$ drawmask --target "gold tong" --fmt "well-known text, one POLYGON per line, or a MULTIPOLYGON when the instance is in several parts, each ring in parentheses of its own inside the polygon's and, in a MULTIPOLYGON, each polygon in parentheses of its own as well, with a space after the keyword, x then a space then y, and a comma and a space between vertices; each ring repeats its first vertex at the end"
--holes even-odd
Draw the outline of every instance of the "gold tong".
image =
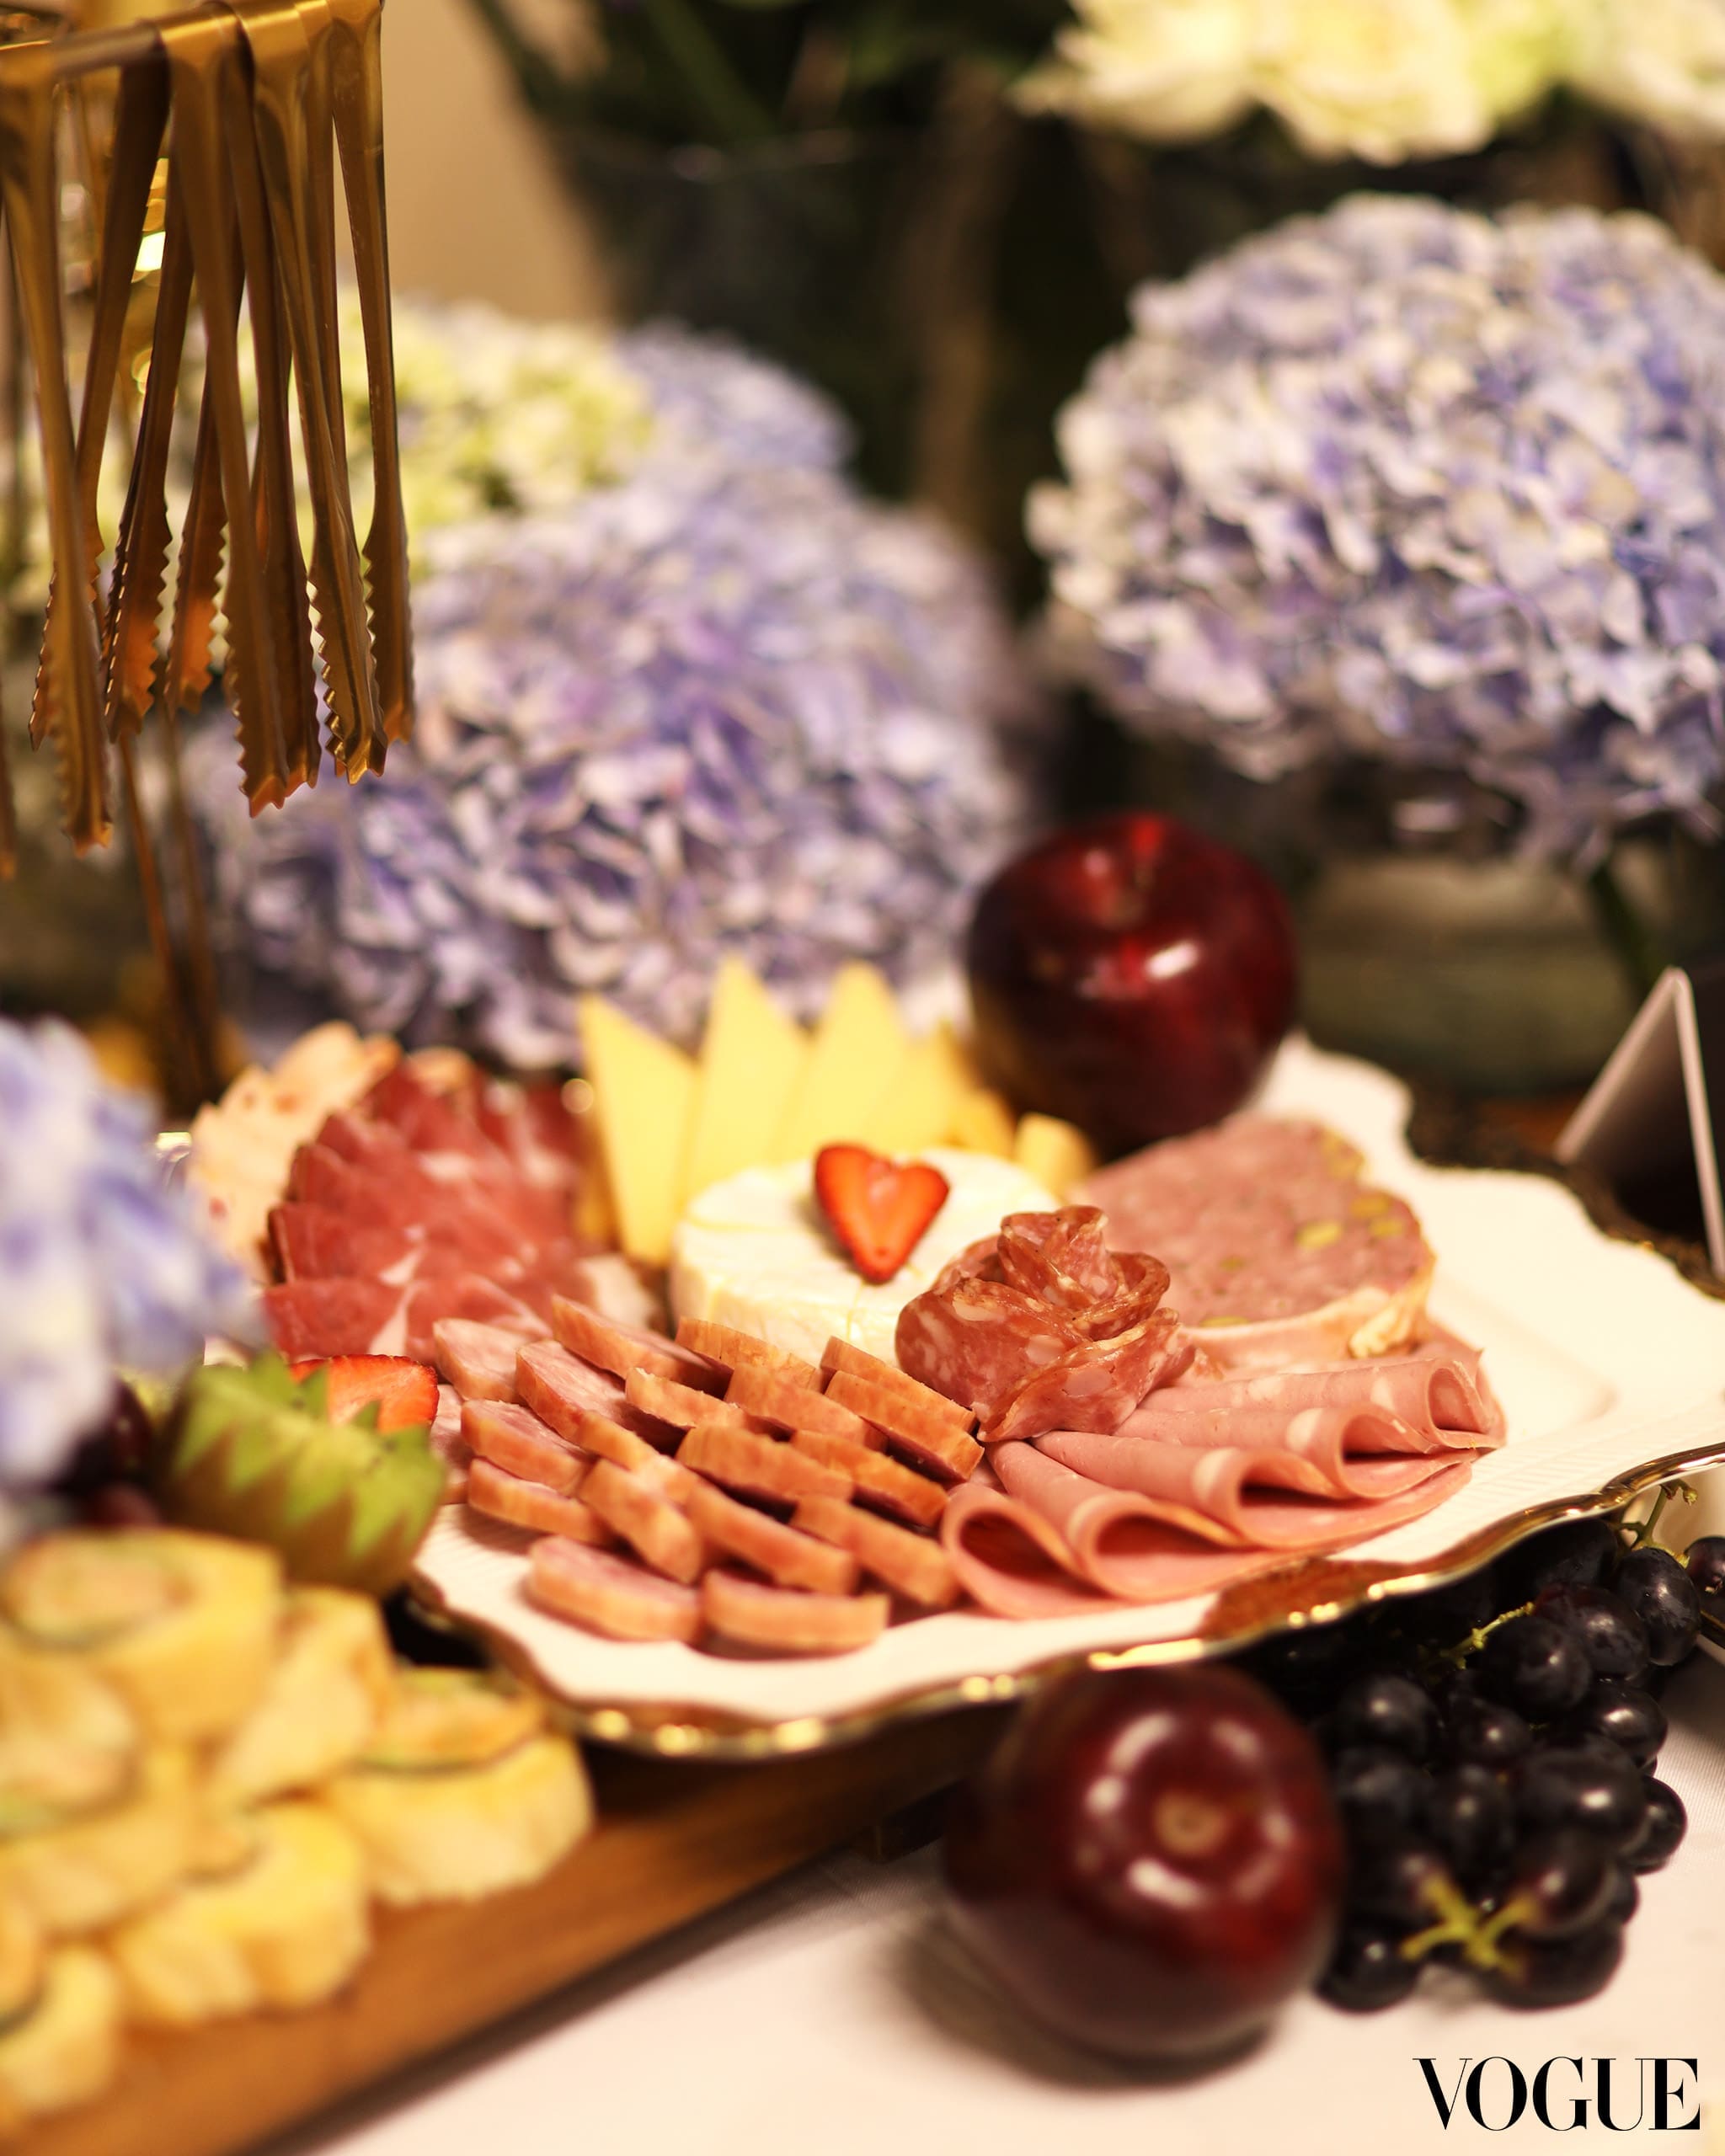
MULTIPOLYGON (((0 50, 0 193, 36 387, 54 571, 31 730, 55 745, 66 831, 81 850, 111 835, 110 748, 131 792, 131 743, 158 707, 170 750, 177 713, 195 707, 209 680, 218 611, 226 642, 226 686, 237 718, 243 787, 254 814, 317 778, 318 680, 336 764, 351 779, 382 768, 388 744, 412 729, 407 559, 397 442, 382 164, 380 0, 223 0, 190 13, 107 32, 42 36, 0 50), (59 233, 58 104, 69 86, 118 77, 89 334, 74 429, 59 233), (126 500, 104 604, 96 501, 152 182, 165 144, 168 178, 154 327, 126 500), (362 552, 356 538, 348 474, 336 319, 336 166, 339 162, 361 308, 373 446, 374 509, 362 552), (182 356, 194 304, 203 319, 206 371, 176 561, 166 490, 182 356), (312 520, 308 557, 301 551, 291 406, 312 520), (243 298, 259 407, 252 430, 241 398, 243 298), (164 643, 163 616, 171 566, 174 586, 164 643)), ((0 806, 0 870, 8 850, 0 806)))

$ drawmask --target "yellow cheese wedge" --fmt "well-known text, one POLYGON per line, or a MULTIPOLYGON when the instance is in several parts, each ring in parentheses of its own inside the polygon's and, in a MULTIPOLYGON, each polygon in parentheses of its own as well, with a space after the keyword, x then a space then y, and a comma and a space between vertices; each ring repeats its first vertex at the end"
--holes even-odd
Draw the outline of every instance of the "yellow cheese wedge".
POLYGON ((587 1075, 593 1087, 601 1149, 624 1250, 649 1262, 663 1263, 669 1256, 671 1233, 680 1207, 697 1075, 694 1062, 673 1046, 639 1027, 601 997, 582 997, 579 1013, 587 1075))
POLYGON ((964 1097, 954 1116, 951 1131, 952 1142, 963 1148, 1012 1160, 1015 1155, 1015 1123, 1009 1106, 1002 1096, 987 1088, 977 1088, 964 1097))
POLYGON ((715 984, 699 1061, 700 1073, 683 1193, 685 1203, 714 1182, 769 1158, 809 1054, 809 1041, 803 1029, 778 1009, 752 971, 740 961, 729 958, 721 964, 715 984))
POLYGON ((948 1138, 964 1098, 978 1084, 974 1068, 949 1025, 943 1023, 913 1043, 874 1111, 863 1142, 889 1155, 919 1153, 948 1138))
POLYGON ((854 962, 840 969, 772 1153, 780 1162, 805 1158, 826 1144, 841 1141, 866 1142, 875 1108, 895 1086, 910 1046, 892 989, 873 966, 854 962))
POLYGON ((1097 1153, 1084 1134, 1069 1122, 1032 1112, 1019 1119, 1012 1155, 1025 1170, 1062 1199, 1099 1165, 1097 1153))

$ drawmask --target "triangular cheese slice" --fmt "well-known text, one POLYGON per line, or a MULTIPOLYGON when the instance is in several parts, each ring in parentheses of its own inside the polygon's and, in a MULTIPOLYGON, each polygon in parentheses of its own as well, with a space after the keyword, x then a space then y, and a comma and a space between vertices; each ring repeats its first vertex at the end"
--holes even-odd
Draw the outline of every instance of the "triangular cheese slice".
POLYGON ((841 1141, 864 1142, 877 1106, 896 1083, 910 1045, 891 987, 876 968, 855 962, 840 969, 772 1154, 778 1161, 807 1158, 825 1144, 841 1141))
POLYGON ((1010 1106, 1001 1094, 985 1087, 977 1087, 959 1102, 952 1126, 953 1142, 966 1149, 1011 1160, 1014 1154, 1016 1126, 1010 1106))
POLYGON ((975 1068, 948 1023, 944 1022, 913 1043, 873 1113, 864 1141, 880 1153, 900 1155, 919 1153, 948 1139, 962 1102, 979 1082, 975 1068))
POLYGON ((639 1026, 600 996, 582 997, 579 1012, 586 1074, 592 1086, 601 1145, 623 1248, 632 1256, 658 1265, 669 1258, 672 1230, 681 1208, 689 1134, 698 1077, 692 1059, 639 1026))
POLYGON ((775 1141, 809 1054, 809 1036, 777 1006, 750 969, 739 959, 728 958, 719 966, 699 1060, 699 1081, 685 1177, 684 1202, 721 1179, 773 1157, 775 1141))

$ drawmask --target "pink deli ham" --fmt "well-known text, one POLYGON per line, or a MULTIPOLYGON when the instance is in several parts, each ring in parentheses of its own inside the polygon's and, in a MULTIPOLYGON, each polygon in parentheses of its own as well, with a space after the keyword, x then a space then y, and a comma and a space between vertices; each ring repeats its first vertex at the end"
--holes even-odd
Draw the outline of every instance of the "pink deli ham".
POLYGON ((1155 1391, 1121 1426, 1121 1433, 1179 1444, 1258 1446, 1283 1443, 1299 1452, 1311 1449, 1314 1430, 1333 1427, 1342 1431, 1353 1453, 1431 1453, 1454 1449, 1493 1449, 1504 1440, 1503 1411, 1482 1380, 1477 1358, 1434 1350, 1394 1358, 1361 1359, 1316 1369, 1242 1374, 1209 1381, 1188 1380, 1155 1391))

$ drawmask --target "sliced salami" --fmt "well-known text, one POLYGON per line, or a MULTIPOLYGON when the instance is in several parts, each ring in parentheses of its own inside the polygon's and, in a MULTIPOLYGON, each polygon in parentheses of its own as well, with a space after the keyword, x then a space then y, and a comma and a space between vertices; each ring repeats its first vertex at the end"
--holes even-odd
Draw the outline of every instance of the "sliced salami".
POLYGON ((727 1487, 753 1496, 789 1503, 808 1495, 848 1497, 853 1485, 850 1476, 785 1443, 718 1423, 697 1424, 682 1441, 678 1463, 727 1487))
POLYGON ((433 1359, 436 1368, 465 1400, 512 1401, 515 1396, 515 1365, 523 1343, 517 1333, 498 1326, 463 1319, 442 1319, 433 1327, 433 1359))
POLYGON ((489 1460, 476 1457, 470 1470, 466 1495, 467 1504, 481 1514, 537 1534, 556 1535, 575 1541, 603 1545, 614 1539, 609 1528, 582 1500, 509 1471, 489 1460))
POLYGON ((1030 1378, 1086 1343, 1069 1317, 1000 1282, 968 1274, 916 1296, 905 1305, 898 1321, 895 1345, 900 1363, 908 1374, 962 1404, 987 1425, 1030 1378))
POLYGON ((853 1412, 884 1434, 889 1446, 910 1458, 920 1470, 944 1483, 953 1484, 967 1479, 982 1457, 983 1447, 948 1416, 937 1416, 896 1391, 841 1371, 830 1380, 826 1396, 853 1412))
POLYGON ((821 1372, 801 1357, 758 1337, 712 1320, 687 1316, 678 1321, 676 1342, 731 1372, 745 1366, 766 1369, 789 1381, 814 1391, 821 1389, 821 1372))
POLYGON ((701 1586, 703 1614, 713 1631, 729 1641, 782 1652, 824 1653, 852 1651, 869 1644, 884 1629, 889 1612, 889 1598, 882 1593, 836 1597, 763 1585, 727 1568, 717 1568, 707 1573, 701 1586))
POLYGON ((526 1589, 530 1598, 551 1611, 609 1636, 624 1640, 673 1640, 693 1645, 704 1629, 701 1595, 696 1589, 649 1572, 634 1559, 555 1537, 535 1543, 529 1554, 526 1589))
POLYGON ((958 1429, 968 1434, 975 1420, 962 1406, 910 1377, 900 1369, 835 1336, 828 1340, 821 1361, 821 1372, 827 1374, 829 1392, 831 1379, 842 1374, 857 1379, 875 1388, 889 1391, 929 1415, 946 1417, 958 1429))
POLYGON ((863 1418, 825 1393, 813 1392, 766 1369, 743 1365, 733 1374, 725 1393, 726 1402, 784 1431, 812 1430, 864 1445, 884 1442, 863 1418))
POLYGON ((932 1526, 944 1508, 945 1495, 942 1486, 885 1454, 844 1439, 812 1432, 798 1432, 790 1438, 791 1448, 845 1476, 853 1486, 857 1501, 921 1527, 932 1526))
POLYGON ((582 1500, 620 1538, 629 1544, 653 1569, 686 1584, 697 1579, 711 1557, 705 1540, 654 1476, 633 1473, 606 1459, 597 1460, 583 1486, 582 1500))
POLYGON ((660 1334, 606 1317, 590 1306, 558 1297, 553 1305, 553 1328, 561 1344, 587 1361, 623 1379, 637 1369, 714 1396, 724 1391, 727 1374, 722 1366, 660 1334))
POLYGON ((1194 1351, 1189 1341, 1180 1337, 1174 1312, 1158 1313, 1114 1337, 1083 1341, 1055 1362, 1032 1373, 1019 1384, 995 1417, 985 1422, 981 1436, 989 1444, 1035 1437, 1051 1428, 1113 1433, 1155 1385, 1170 1384, 1190 1362, 1194 1351))
POLYGON ((782 1522, 705 1484, 691 1493, 687 1516, 709 1544, 750 1566, 781 1586, 837 1596, 854 1591, 858 1577, 857 1560, 849 1550, 782 1522))
POLYGON ((530 1411, 516 1403, 478 1400, 466 1402, 462 1410, 461 1434, 473 1453, 512 1475, 533 1481, 565 1496, 575 1494, 593 1464, 593 1458, 565 1441, 530 1411))
POLYGON ((851 1553, 868 1575, 905 1599, 929 1609, 945 1608, 956 1599, 959 1587, 949 1558, 936 1540, 836 1500, 810 1498, 799 1502, 793 1516, 793 1526, 851 1553))

